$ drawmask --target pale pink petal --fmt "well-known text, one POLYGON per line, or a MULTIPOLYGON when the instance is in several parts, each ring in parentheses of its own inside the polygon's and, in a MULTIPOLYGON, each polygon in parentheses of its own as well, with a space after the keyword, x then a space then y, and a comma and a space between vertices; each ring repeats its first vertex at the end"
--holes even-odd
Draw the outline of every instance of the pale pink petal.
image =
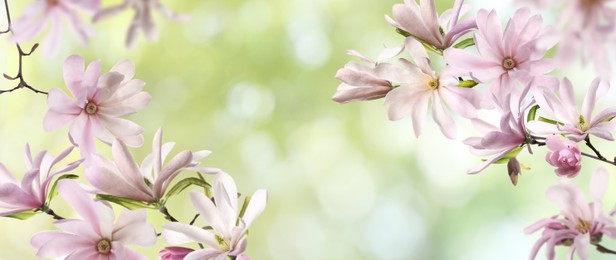
POLYGON ((59 51, 62 34, 63 29, 62 28, 59 11, 55 9, 51 9, 49 14, 50 24, 50 30, 47 34, 46 38, 42 41, 42 51, 45 56, 48 57, 54 56, 59 51))
POLYGON ((434 120, 439 126, 441 131, 447 138, 451 139, 455 139, 457 134, 457 129, 454 121, 449 112, 447 108, 443 103, 440 96, 439 96, 438 92, 432 92, 432 99, 433 102, 432 107, 432 113, 434 120))
POLYGON ((136 245, 146 247, 153 246, 156 242, 157 236, 153 226, 147 222, 145 210, 131 211, 123 208, 114 226, 113 233, 113 239, 120 242, 124 245, 136 245))
POLYGON ((129 1, 123 1, 122 4, 109 7, 105 9, 100 10, 94 14, 92 21, 96 23, 97 22, 103 19, 105 19, 117 14, 129 7, 129 1))
POLYGON ((98 118, 103 126, 108 130, 115 136, 132 136, 141 134, 143 132, 143 128, 135 123, 126 119, 110 117, 101 115, 98 118))
POLYGON ((192 162, 192 152, 186 150, 179 153, 171 160, 167 164, 159 173, 159 174, 156 178, 153 189, 155 196, 161 197, 172 180, 182 169, 192 162))
POLYGON ((63 91, 57 88, 54 88, 49 91, 47 99, 48 105, 50 110, 52 110, 57 113, 73 115, 75 116, 79 114, 83 109, 77 105, 75 101, 67 96, 63 91))
POLYGON ((197 250, 187 255, 184 259, 185 260, 197 260, 210 259, 214 259, 219 256, 224 256, 224 260, 227 256, 227 254, 218 250, 214 249, 208 249, 210 248, 206 249, 197 250))
POLYGON ((198 227, 186 224, 175 222, 171 222, 163 225, 163 229, 162 236, 165 240, 167 242, 171 244, 181 244, 185 243, 194 242, 204 243, 214 248, 218 248, 218 243, 213 233, 210 232, 198 227))
POLYGON ((250 226, 256 217, 258 217, 265 208, 267 203, 267 191, 262 189, 256 191, 251 198, 250 202, 246 209, 242 218, 247 228, 250 226))
MULTIPOLYGON (((58 192, 71 207, 85 220, 89 222, 94 231, 100 234, 101 229, 100 224, 100 220, 99 216, 100 212, 98 212, 99 208, 91 198, 90 198, 88 193, 81 188, 79 183, 75 181, 71 180, 62 180, 58 182, 58 192)), ((112 211, 111 208, 107 208, 107 211, 112 211)))
POLYGON ((131 186, 141 192, 146 194, 150 193, 150 189, 144 182, 141 174, 138 167, 128 149, 124 143, 119 141, 115 140, 112 146, 112 155, 115 162, 118 168, 131 186))
POLYGON ((81 92, 81 86, 82 80, 84 73, 84 59, 78 55, 71 55, 65 60, 63 70, 64 79, 65 83, 70 91, 74 97, 79 97, 81 92))
POLYGON ((581 113, 581 114, 586 120, 590 120, 592 115, 592 112, 596 103, 597 96, 597 90, 601 81, 597 77, 591 84, 589 88, 586 96, 583 102, 581 113))
POLYGON ((77 234, 84 239, 92 243, 96 243, 100 240, 101 236, 96 231, 92 229, 91 224, 83 220, 69 219, 64 220, 59 220, 54 222, 54 226, 68 233, 77 234))
POLYGON ((574 238, 574 243, 575 249, 577 253, 581 260, 585 260, 588 259, 589 254, 590 240, 590 235, 587 233, 583 235, 579 235, 574 238))
POLYGON ((92 167, 86 169, 86 177, 90 183, 103 193, 134 199, 142 201, 151 202, 156 200, 150 192, 145 192, 138 189, 133 186, 122 177, 115 173, 111 170, 104 167, 92 167))
POLYGON ((219 210, 213 202, 203 194, 195 192, 191 192, 190 195, 192 204, 197 210, 201 214, 200 216, 205 220, 208 225, 212 226, 215 231, 219 233, 223 233, 222 230, 229 234, 229 231, 225 231, 223 221, 219 213, 219 210))
POLYGON ((59 232, 60 231, 46 231, 35 234, 29 243, 38 250, 36 256, 39 257, 52 258, 65 256, 74 251, 84 248, 90 248, 90 250, 94 251, 94 245, 89 241, 83 237, 77 235, 59 232))

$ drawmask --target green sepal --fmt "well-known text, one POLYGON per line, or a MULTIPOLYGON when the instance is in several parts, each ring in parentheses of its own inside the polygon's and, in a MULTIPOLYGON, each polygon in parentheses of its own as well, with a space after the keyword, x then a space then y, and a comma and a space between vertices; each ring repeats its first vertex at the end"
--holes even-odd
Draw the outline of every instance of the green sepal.
POLYGON ((443 55, 443 50, 439 49, 432 45, 406 31, 399 28, 396 28, 396 32, 401 35, 405 37, 412 37, 421 43, 427 51, 430 51, 435 53, 441 56, 443 55))
POLYGON ((545 118, 540 116, 538 119, 538 121, 544 122, 555 125, 558 124, 559 124, 563 125, 557 121, 545 118))
POLYGON ((500 159, 493 163, 496 164, 503 164, 508 162, 509 160, 510 159, 515 158, 520 152, 523 148, 523 146, 518 146, 520 147, 517 147, 508 153, 500 159))
POLYGON ((540 108, 539 105, 535 105, 530 109, 528 114, 527 117, 527 122, 532 121, 536 119, 536 113, 539 108, 540 108))
POLYGON ((119 205, 131 210, 142 209, 146 208, 151 209, 156 209, 160 208, 160 207, 159 203, 148 203, 133 199, 104 194, 97 194, 96 197, 97 199, 102 200, 108 201, 119 205))
POLYGON ((399 28, 396 28, 396 32, 401 35, 405 37, 409 37, 413 35, 408 32, 399 28))
POLYGON ((47 198, 47 203, 45 204, 50 204, 52 200, 57 194, 57 184, 60 180, 65 179, 75 179, 79 178, 79 176, 74 174, 65 174, 63 175, 62 175, 55 180, 49 191, 47 198))
POLYGON ((479 84, 479 83, 473 80, 460 80, 458 84, 459 87, 468 88, 472 88, 477 85, 479 84))
POLYGON ((463 49, 470 47, 475 45, 474 40, 473 38, 468 38, 466 39, 461 41, 453 46, 454 48, 463 49))
POLYGON ((211 185, 208 183, 203 179, 198 178, 194 177, 190 177, 182 180, 175 184, 173 187, 168 190, 165 196, 165 200, 166 200, 170 197, 178 194, 191 185, 195 185, 201 187, 205 189, 205 193, 208 194, 210 189, 211 189, 211 185))
POLYGON ((21 212, 6 216, 5 217, 17 219, 21 220, 25 220, 37 214, 38 213, 33 210, 29 210, 21 212))

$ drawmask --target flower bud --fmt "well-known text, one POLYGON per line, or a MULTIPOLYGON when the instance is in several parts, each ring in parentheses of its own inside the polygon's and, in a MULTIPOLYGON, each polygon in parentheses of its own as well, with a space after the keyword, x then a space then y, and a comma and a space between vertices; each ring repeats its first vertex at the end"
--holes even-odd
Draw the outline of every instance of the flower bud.
POLYGON ((509 160, 507 164, 508 174, 513 185, 516 186, 518 181, 518 177, 521 173, 521 169, 519 161, 515 157, 510 159, 509 160))
POLYGON ((569 140, 552 135, 547 137, 546 144, 549 150, 546 156, 546 161, 551 165, 557 167, 555 173, 559 176, 565 176, 569 178, 573 178, 579 174, 581 167, 581 151, 580 151, 577 143, 569 140))
POLYGON ((167 247, 165 248, 159 252, 159 260, 181 260, 185 258, 188 254, 194 251, 193 249, 181 247, 167 247))

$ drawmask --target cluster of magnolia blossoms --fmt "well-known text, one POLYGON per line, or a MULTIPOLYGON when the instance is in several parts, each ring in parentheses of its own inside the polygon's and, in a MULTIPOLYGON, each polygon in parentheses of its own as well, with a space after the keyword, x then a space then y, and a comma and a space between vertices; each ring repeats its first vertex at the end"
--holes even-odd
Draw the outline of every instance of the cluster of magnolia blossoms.
POLYGON ((47 56, 54 56, 60 48, 63 34, 63 27, 62 20, 66 20, 81 44, 85 46, 90 38, 95 34, 94 30, 86 25, 81 18, 81 12, 92 14, 92 22, 98 22, 113 16, 127 9, 134 9, 134 15, 129 27, 126 38, 126 44, 129 48, 134 46, 137 34, 141 31, 149 41, 154 41, 158 39, 158 34, 152 14, 155 10, 161 13, 169 19, 175 21, 186 21, 188 17, 174 12, 162 5, 159 0, 123 0, 121 4, 102 8, 100 0, 37 0, 28 6, 22 16, 13 22, 10 28, 14 35, 14 41, 19 42, 29 41, 36 38, 45 31, 47 32, 42 44, 43 53, 47 56))
POLYGON ((168 247, 160 251, 159 259, 251 259, 244 254, 248 242, 248 228, 264 209, 267 202, 267 191, 259 190, 239 203, 239 193, 231 176, 220 169, 200 166, 200 160, 209 155, 209 151, 182 151, 167 160, 175 142, 162 142, 162 129, 157 130, 152 143, 152 152, 144 158, 141 164, 137 164, 128 146, 138 147, 143 144, 142 127, 122 117, 138 112, 147 105, 151 97, 143 90, 145 82, 134 78, 135 66, 131 61, 123 61, 113 66, 109 72, 103 73, 100 62, 96 61, 86 66, 83 57, 69 56, 64 63, 64 81, 73 98, 56 88, 48 92, 48 109, 43 125, 48 132, 68 125, 68 139, 73 145, 56 157, 44 151, 32 156, 29 145, 25 145, 27 169, 21 183, 0 163, 0 216, 26 219, 37 213, 49 214, 57 221, 53 224, 60 230, 39 232, 32 237, 31 242, 39 257, 73 259, 146 259, 146 257, 126 246, 152 247, 160 236, 171 245, 192 243, 200 249, 184 247, 168 247), (200 192, 191 192, 190 197, 198 215, 188 224, 184 224, 171 215, 166 206, 173 197, 192 185, 199 187, 200 192), (58 193, 81 218, 77 219, 66 219, 52 210, 51 202, 58 193), (169 222, 158 229, 146 221, 147 209, 159 210, 169 222), (79 149, 81 159, 54 170, 75 148, 79 149), (97 152, 96 138, 111 147, 111 158, 97 152), (80 177, 75 170, 82 167, 89 185, 75 181, 80 177), (125 207, 117 218, 109 202, 125 207), (180 174, 187 171, 194 172, 197 177, 189 177, 180 174), (205 180, 209 175, 213 180, 211 184, 205 180), (199 215, 204 221, 197 221, 199 215))
MULTIPOLYGON (((591 137, 614 142, 612 134, 616 129, 616 107, 608 107, 596 113, 595 107, 599 99, 609 91, 609 83, 604 75, 592 81, 579 110, 572 83, 567 78, 559 79, 548 74, 563 64, 563 55, 570 57, 571 40, 564 44, 558 39, 568 39, 570 32, 562 28, 574 28, 575 33, 593 35, 600 26, 605 25, 605 30, 611 30, 613 19, 607 25, 593 14, 613 17, 611 9, 603 8, 606 1, 574 1, 579 9, 569 9, 573 19, 565 25, 544 25, 541 15, 533 14, 529 7, 521 7, 503 26, 496 11, 481 9, 475 14, 463 19, 467 6, 460 0, 456 0, 452 8, 438 15, 434 0, 408 0, 393 6, 393 17, 386 16, 386 20, 405 40, 397 47, 385 50, 374 60, 352 50, 347 53, 359 58, 361 62, 350 61, 335 75, 342 82, 333 97, 334 102, 344 103, 384 98, 390 120, 398 120, 410 115, 415 135, 419 137, 427 116, 431 115, 445 137, 457 139, 456 114, 469 120, 481 135, 463 139, 473 154, 486 158, 483 163, 469 170, 468 174, 477 174, 493 164, 507 164, 507 171, 512 183, 516 186, 522 167, 516 156, 526 148, 532 154, 532 147, 547 147, 546 162, 555 168, 556 175, 569 179, 579 175, 582 170, 582 157, 594 159, 616 166, 616 161, 606 159, 592 144, 591 137), (500 120, 494 124, 479 116, 478 110, 493 110, 500 114, 500 120), (547 57, 546 52, 555 47, 559 53, 555 59, 547 57), (584 144, 592 153, 582 152, 579 143, 584 144)), ((540 246, 547 243, 548 259, 554 259, 554 245, 570 246, 570 257, 576 252, 581 259, 586 259, 591 246, 604 253, 616 254, 600 244, 602 237, 616 238, 613 222, 614 210, 606 215, 602 213, 601 198, 607 188, 607 173, 601 169, 596 173, 591 186, 593 201, 589 208, 579 190, 566 179, 548 191, 547 197, 563 208, 562 219, 554 217, 526 231, 531 232, 544 227, 544 232, 529 258, 534 258, 540 246)), ((595 44, 591 44, 584 38, 575 44, 584 54, 597 52, 595 44)))

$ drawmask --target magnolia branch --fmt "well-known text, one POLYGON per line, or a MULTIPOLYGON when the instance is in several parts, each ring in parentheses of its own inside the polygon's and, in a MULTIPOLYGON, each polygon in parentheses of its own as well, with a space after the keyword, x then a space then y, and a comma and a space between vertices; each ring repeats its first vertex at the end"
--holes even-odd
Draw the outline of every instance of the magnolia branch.
MULTIPOLYGON (((27 83, 23 76, 23 57, 31 55, 38 47, 38 43, 34 44, 31 49, 27 52, 25 52, 19 43, 15 43, 16 47, 18 51, 19 57, 18 71, 16 76, 10 76, 5 73, 3 76, 10 81, 19 80, 19 83, 14 87, 10 89, 4 90, 0 90, 0 94, 14 91, 18 89, 25 88, 30 90, 36 93, 43 94, 47 95, 48 93, 44 91, 39 90, 33 87, 27 83)), ((8 26, 6 30, 0 32, 0 34, 12 33, 14 36, 14 33, 11 29, 11 21, 8 0, 4 0, 4 4, 7 18, 7 22, 8 26)))

